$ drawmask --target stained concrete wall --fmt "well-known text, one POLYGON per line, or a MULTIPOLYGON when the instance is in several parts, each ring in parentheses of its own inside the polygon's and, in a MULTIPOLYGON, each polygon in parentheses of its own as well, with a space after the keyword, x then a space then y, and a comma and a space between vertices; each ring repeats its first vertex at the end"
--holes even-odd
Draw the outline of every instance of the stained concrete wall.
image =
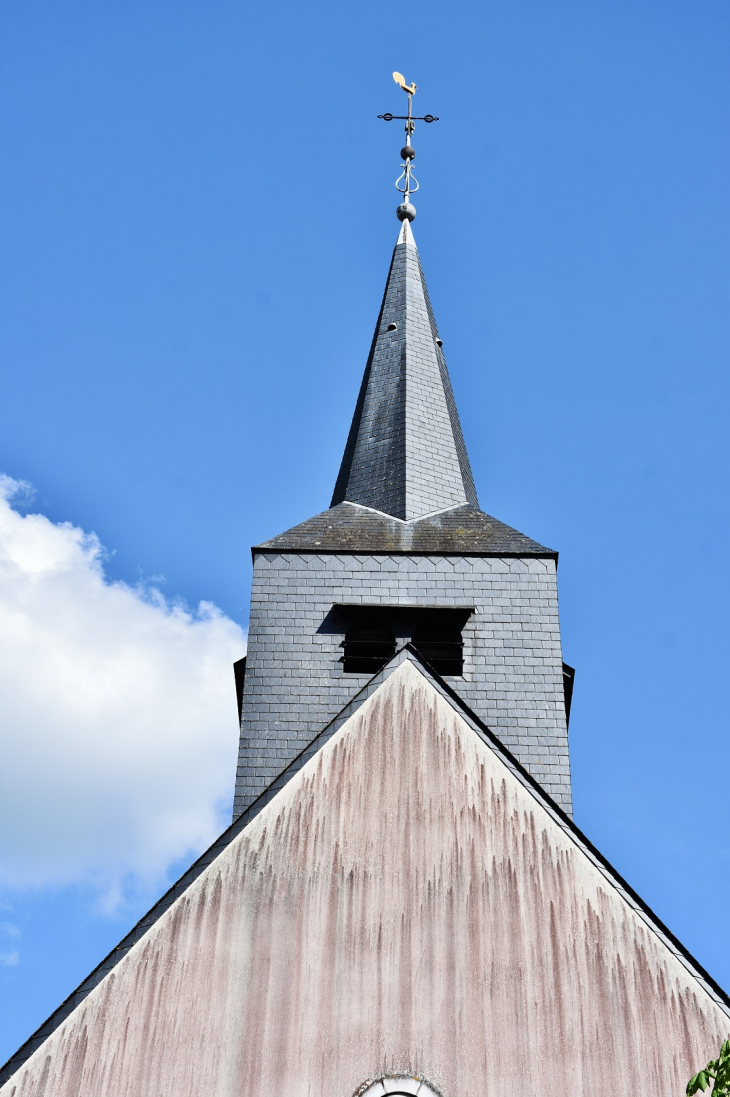
POLYGON ((343 633, 331 630, 326 620, 333 603, 438 606, 472 606, 476 610, 464 629, 464 675, 449 680, 460 695, 565 810, 572 811, 567 729, 565 716, 555 560, 530 557, 521 558, 388 556, 269 553, 256 556, 253 580, 246 675, 234 815, 246 808, 306 744, 341 710, 368 680, 368 676, 344 675, 341 661, 343 633))
POLYGON ((720 1002, 614 881, 412 664, 400 666, 246 828, 0 1091, 8 1097, 352 1097, 368 1079, 405 1072, 422 1077, 448 1097, 527 1092, 533 1097, 620 1097, 640 1091, 655 1097, 679 1097, 689 1076, 715 1052, 728 1031, 729 1015, 720 1002))

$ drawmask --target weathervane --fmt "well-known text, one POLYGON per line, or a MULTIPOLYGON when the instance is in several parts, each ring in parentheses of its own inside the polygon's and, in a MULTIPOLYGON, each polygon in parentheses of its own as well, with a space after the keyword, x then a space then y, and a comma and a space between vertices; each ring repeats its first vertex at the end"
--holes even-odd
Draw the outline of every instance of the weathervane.
POLYGON ((396 212, 399 220, 413 221, 416 215, 416 210, 410 201, 410 195, 419 189, 419 184, 412 172, 412 162, 415 156, 415 151, 411 144, 411 138, 415 128, 415 121, 423 121, 427 123, 438 121, 438 117, 429 114, 419 117, 412 116, 412 99, 418 87, 415 83, 407 85, 402 74, 394 71, 393 80, 408 94, 408 112, 406 116, 399 116, 388 113, 377 116, 385 121, 397 120, 405 120, 406 143, 401 150, 402 164, 403 171, 395 183, 396 188, 403 196, 403 201, 398 207, 396 212))

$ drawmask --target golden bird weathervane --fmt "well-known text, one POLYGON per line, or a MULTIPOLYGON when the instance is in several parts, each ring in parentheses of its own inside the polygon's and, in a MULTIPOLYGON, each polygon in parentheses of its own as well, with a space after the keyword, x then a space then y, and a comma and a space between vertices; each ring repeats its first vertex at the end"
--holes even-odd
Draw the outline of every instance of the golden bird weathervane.
POLYGON ((401 150, 402 164, 403 171, 395 183, 396 188, 403 196, 403 201, 398 207, 396 212, 400 221, 408 220, 410 222, 416 217, 416 210, 410 201, 410 195, 419 189, 419 184, 412 172, 412 162, 416 154, 411 143, 411 138, 415 130, 415 121, 423 121, 429 124, 440 119, 430 114, 415 118, 412 114, 412 99, 417 90, 417 85, 413 82, 407 86, 404 76, 398 72, 393 72, 393 80, 408 94, 408 112, 406 116, 399 116, 388 113, 377 116, 385 121, 398 120, 405 120, 406 143, 401 150))
MULTIPOLYGON (((405 84, 405 79, 402 74, 394 71, 393 76, 394 81, 411 97, 417 89, 417 85, 413 83, 409 86, 405 84)), ((409 101, 409 111, 410 109, 410 99, 409 101)))

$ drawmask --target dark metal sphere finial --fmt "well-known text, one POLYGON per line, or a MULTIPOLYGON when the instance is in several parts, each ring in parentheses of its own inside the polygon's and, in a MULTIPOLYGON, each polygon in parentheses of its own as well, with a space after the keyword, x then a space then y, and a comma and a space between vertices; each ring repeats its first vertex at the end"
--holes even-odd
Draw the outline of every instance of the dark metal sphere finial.
POLYGON ((412 223, 416 216, 416 207, 409 202, 404 202, 397 207, 396 214, 400 222, 407 220, 412 223))

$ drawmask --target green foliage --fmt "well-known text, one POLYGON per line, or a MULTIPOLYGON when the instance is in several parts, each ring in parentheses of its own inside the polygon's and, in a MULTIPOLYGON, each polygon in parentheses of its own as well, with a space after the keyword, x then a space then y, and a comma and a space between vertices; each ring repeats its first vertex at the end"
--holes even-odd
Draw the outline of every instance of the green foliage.
POLYGON ((713 1083, 711 1093, 712 1097, 730 1097, 730 1040, 726 1040, 722 1045, 718 1059, 709 1061, 705 1068, 692 1077, 687 1085, 686 1090, 687 1097, 692 1097, 700 1090, 704 1092, 713 1083))

